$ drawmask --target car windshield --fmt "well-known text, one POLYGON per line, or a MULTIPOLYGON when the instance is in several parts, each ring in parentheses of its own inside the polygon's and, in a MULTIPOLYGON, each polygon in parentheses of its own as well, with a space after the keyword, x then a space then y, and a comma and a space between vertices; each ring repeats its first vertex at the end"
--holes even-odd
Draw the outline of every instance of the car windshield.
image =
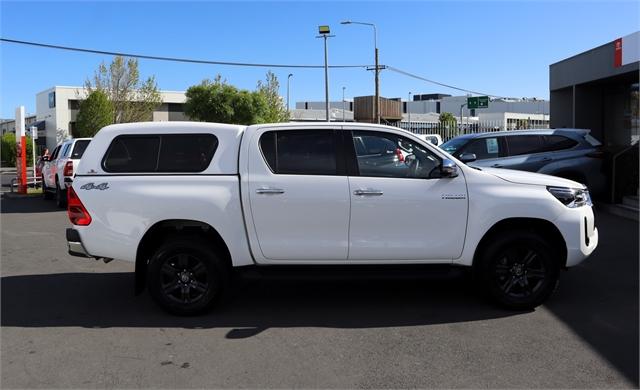
POLYGON ((440 148, 451 154, 453 154, 457 152, 460 148, 466 144, 468 140, 465 138, 454 138, 440 145, 440 148))

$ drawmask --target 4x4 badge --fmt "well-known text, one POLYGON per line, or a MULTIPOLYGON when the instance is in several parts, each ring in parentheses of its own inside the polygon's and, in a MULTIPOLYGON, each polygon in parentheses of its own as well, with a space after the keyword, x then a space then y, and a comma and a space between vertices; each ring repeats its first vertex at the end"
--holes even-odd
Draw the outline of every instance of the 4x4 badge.
POLYGON ((91 182, 81 186, 80 188, 84 190, 93 190, 91 189, 105 190, 109 188, 107 182, 101 183, 97 185, 96 185, 92 182, 91 182))

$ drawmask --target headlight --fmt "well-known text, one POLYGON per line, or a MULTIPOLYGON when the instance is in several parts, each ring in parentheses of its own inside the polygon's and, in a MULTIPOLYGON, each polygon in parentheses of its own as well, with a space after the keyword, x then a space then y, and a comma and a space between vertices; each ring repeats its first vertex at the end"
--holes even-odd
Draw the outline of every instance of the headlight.
POLYGON ((570 208, 574 208, 583 206, 587 205, 591 207, 592 203, 589 192, 586 188, 584 189, 577 189, 565 187, 547 187, 548 191, 561 202, 566 206, 570 208))

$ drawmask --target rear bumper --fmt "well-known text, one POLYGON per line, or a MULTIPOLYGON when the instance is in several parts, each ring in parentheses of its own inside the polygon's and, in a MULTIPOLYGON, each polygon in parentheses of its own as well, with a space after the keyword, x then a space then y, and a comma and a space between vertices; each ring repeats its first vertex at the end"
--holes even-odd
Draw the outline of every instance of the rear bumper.
POLYGON ((66 236, 68 247, 68 253, 73 256, 88 258, 92 257, 86 250, 83 244, 79 234, 75 229, 71 228, 66 228, 66 236))

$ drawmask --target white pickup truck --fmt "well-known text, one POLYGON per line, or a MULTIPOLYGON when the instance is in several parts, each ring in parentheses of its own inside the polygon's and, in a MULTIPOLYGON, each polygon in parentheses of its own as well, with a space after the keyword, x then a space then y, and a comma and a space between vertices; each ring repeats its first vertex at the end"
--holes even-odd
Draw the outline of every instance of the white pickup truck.
POLYGON ((85 152, 68 195, 68 215, 74 227, 67 230, 69 254, 106 260, 119 259, 135 263, 137 293, 147 287, 154 300, 172 314, 198 314, 210 308, 229 286, 231 273, 249 269, 256 273, 293 269, 314 273, 326 270, 375 270, 427 268, 434 265, 467 268, 486 293, 504 306, 519 309, 535 307, 549 297, 557 285, 560 270, 578 264, 591 254, 598 242, 589 193, 583 185, 566 179, 520 171, 472 168, 411 133, 393 127, 347 123, 295 123, 246 126, 188 122, 114 124, 99 131, 85 152))

